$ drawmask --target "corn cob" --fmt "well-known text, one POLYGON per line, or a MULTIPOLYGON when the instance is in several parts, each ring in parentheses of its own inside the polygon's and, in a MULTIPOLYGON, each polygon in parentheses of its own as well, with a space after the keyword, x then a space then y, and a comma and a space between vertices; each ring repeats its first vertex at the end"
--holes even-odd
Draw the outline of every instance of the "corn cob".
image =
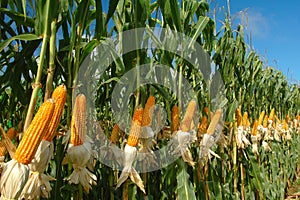
POLYGON ((290 118, 288 114, 286 114, 285 121, 288 123, 290 120, 290 118))
POLYGON ((43 139, 48 141, 52 141, 56 133, 56 130, 58 126, 62 116, 63 110, 66 100, 67 94, 67 90, 65 86, 66 85, 60 85, 53 91, 52 98, 55 102, 55 106, 54 110, 53 115, 49 124, 48 129, 46 132, 45 137, 44 135, 43 139))
POLYGON ((20 163, 26 165, 30 163, 32 159, 35 154, 38 147, 46 131, 52 116, 54 109, 54 103, 53 99, 49 99, 41 105, 34 118, 29 126, 26 130, 22 139, 15 153, 15 155, 14 159, 20 163))
POLYGON ((191 100, 189 103, 187 108, 183 119, 181 125, 181 130, 184 132, 188 132, 190 129, 191 122, 194 115, 196 109, 197 103, 195 100, 191 100))
POLYGON ((263 127, 266 128, 268 124, 268 116, 266 114, 263 121, 263 127))
POLYGON ((207 128, 208 126, 207 117, 205 116, 203 116, 201 120, 201 124, 200 122, 199 127, 200 131, 206 133, 207 128))
POLYGON ((71 130, 70 143, 74 145, 75 146, 81 145, 84 143, 86 132, 86 98, 84 94, 80 94, 76 97, 75 102, 75 104, 74 104, 72 117, 71 122, 71 130))
POLYGON ((204 113, 208 116, 209 111, 208 107, 204 107, 204 113))
POLYGON ((113 143, 116 144, 119 140, 120 137, 119 132, 119 127, 116 123, 114 126, 109 140, 113 143))
POLYGON ((142 126, 150 126, 151 124, 151 122, 154 110, 155 101, 155 97, 153 96, 149 96, 149 97, 145 105, 144 111, 143 113, 142 126))
POLYGON ((241 126, 242 124, 242 116, 240 108, 237 108, 236 110, 236 114, 237 126, 241 126))
POLYGON ((143 112, 143 108, 138 108, 134 111, 133 120, 132 118, 132 123, 129 135, 127 144, 132 147, 136 147, 138 144, 139 136, 142 123, 143 112))
POLYGON ((283 121, 283 128, 287 131, 289 129, 288 124, 284 119, 283 121))
POLYGON ((257 132, 258 124, 258 120, 255 120, 253 126, 252 131, 252 135, 255 136, 256 136, 257 132))
POLYGON ((258 124, 258 125, 262 125, 264 119, 265 113, 265 111, 262 111, 259 117, 258 124))
POLYGON ((274 120, 275 109, 273 109, 275 108, 271 109, 269 117, 270 120, 274 120))
POLYGON ((220 120, 222 113, 222 111, 221 110, 217 110, 213 117, 212 117, 211 121, 207 130, 207 134, 210 135, 212 135, 214 133, 217 126, 220 120))
MULTIPOLYGON (((11 140, 15 137, 16 133, 17 133, 15 129, 13 127, 11 128, 7 131, 6 136, 11 140)), ((0 157, 5 156, 7 152, 7 150, 4 142, 1 142, 0 145, 0 157)))
POLYGON ((176 105, 175 104, 172 108, 172 132, 174 132, 178 131, 179 127, 179 119, 178 110, 178 106, 176 105))
POLYGON ((244 128, 248 127, 248 112, 244 112, 242 122, 242 124, 244 128))

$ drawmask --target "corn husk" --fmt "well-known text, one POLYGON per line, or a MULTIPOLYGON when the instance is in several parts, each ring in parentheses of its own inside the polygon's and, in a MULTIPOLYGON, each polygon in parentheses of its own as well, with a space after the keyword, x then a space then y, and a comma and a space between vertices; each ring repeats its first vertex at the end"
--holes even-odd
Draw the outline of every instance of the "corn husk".
POLYGON ((154 133, 151 127, 147 126, 148 127, 143 127, 141 133, 141 148, 139 148, 139 152, 143 154, 145 156, 140 156, 140 159, 138 160, 144 160, 146 159, 148 164, 152 165, 156 165, 156 157, 153 151, 152 152, 152 148, 155 143, 153 140, 154 134, 154 133))
POLYGON ((250 143, 246 136, 249 131, 249 129, 244 130, 244 127, 242 126, 238 126, 237 129, 236 140, 237 146, 238 148, 242 148, 243 149, 249 145, 250 145, 250 143))
POLYGON ((128 178, 129 177, 132 181, 132 182, 136 184, 140 189, 143 193, 147 193, 145 191, 143 182, 141 178, 133 166, 133 163, 137 155, 137 148, 135 147, 129 146, 131 145, 126 144, 124 150, 125 154, 124 159, 124 167, 120 176, 117 183, 116 188, 120 187, 124 181, 125 182, 128 178))
POLYGON ((271 149, 269 145, 266 141, 263 141, 262 144, 263 147, 265 152, 271 151, 271 149))
POLYGON ((1 197, 0 199, 18 199, 28 179, 29 174, 29 170, 30 171, 28 166, 21 163, 19 163, 15 160, 13 159, 3 165, 3 169, 0 181, 0 185, 1 197))
POLYGON ((97 177, 91 172, 86 168, 88 164, 89 163, 93 153, 92 151, 90 142, 87 141, 83 143, 83 145, 74 146, 73 144, 69 144, 67 152, 67 155, 69 159, 72 163, 74 170, 71 175, 67 178, 70 184, 81 184, 86 192, 88 193, 91 188, 91 185, 96 185, 97 177))
POLYGON ((175 146, 174 154, 178 154, 182 156, 182 159, 186 162, 191 166, 194 167, 195 163, 193 160, 193 159, 192 155, 189 149, 190 145, 191 144, 198 140, 197 139, 196 132, 194 131, 188 132, 184 132, 180 130, 179 130, 171 137, 173 137, 172 141, 176 143, 175 146))
POLYGON ((54 147, 53 142, 45 141, 47 140, 42 140, 33 159, 29 165, 30 172, 28 180, 24 188, 20 197, 20 198, 29 199, 49 198, 51 190, 50 181, 52 181, 56 179, 54 178, 49 175, 43 174, 47 167, 51 159, 54 149, 54 147))
POLYGON ((218 158, 221 158, 218 155, 211 150, 212 146, 216 143, 214 137, 210 134, 205 133, 203 137, 200 144, 200 150, 199 157, 200 159, 204 159, 206 158, 211 159, 212 155, 218 158))

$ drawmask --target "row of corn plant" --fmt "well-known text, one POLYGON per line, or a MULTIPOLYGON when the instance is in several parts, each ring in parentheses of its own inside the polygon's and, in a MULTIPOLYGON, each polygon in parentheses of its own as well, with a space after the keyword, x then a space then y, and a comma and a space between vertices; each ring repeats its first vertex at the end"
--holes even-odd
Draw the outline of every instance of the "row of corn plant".
MULTIPOLYGON (((216 23, 210 16, 210 10, 208 1, 185 0, 179 1, 120 0, 58 1, 42 0, 34 1, 1 1, 0 19, 0 85, 0 122, 2 126, 0 147, 2 172, 0 183, 1 198, 15 199, 19 198, 30 199, 46 198, 55 199, 285 199, 297 178, 299 158, 299 134, 300 92, 299 84, 291 84, 281 72, 265 64, 257 53, 249 47, 245 40, 244 26, 238 25, 235 30, 230 15, 226 15, 220 30, 216 30, 216 23), (189 82, 196 94, 197 101, 186 103, 181 84, 173 83, 169 76, 161 77, 174 91, 159 85, 148 85, 140 87, 129 100, 129 111, 134 120, 129 129, 123 130, 118 126, 119 119, 115 119, 111 111, 111 101, 115 87, 126 73, 141 65, 150 65, 150 72, 160 63, 179 73, 175 80, 181 82, 183 77, 189 82), (125 54, 128 42, 121 33, 128 30, 142 28, 151 32, 151 27, 170 29, 167 39, 175 38, 172 31, 183 33, 201 46, 211 59, 210 67, 201 72, 181 56, 170 52, 167 48, 153 49, 144 46, 125 54), (171 140, 185 145, 183 149, 173 149, 179 158, 169 165, 155 171, 139 173, 135 169, 140 163, 144 169, 155 163, 155 154, 150 161, 136 162, 134 155, 138 152, 151 153, 166 147, 171 140), (94 76, 94 68, 81 74, 80 67, 98 45, 111 41, 116 35, 119 44, 110 44, 121 56, 117 59, 113 58, 114 53, 111 49, 101 53, 113 60, 101 76, 94 76), (123 172, 113 169, 99 161, 95 152, 100 155, 111 142, 126 153, 123 172), (224 95, 216 107, 211 104, 219 99, 214 98, 210 77, 212 71, 218 71, 224 86, 224 95), (153 128, 161 123, 162 128, 153 139, 140 138, 145 132, 144 127, 153 128), (76 81, 81 76, 91 77, 92 84, 81 85, 76 81), (96 104, 96 118, 90 118, 91 104, 96 104), (165 107, 166 113, 151 107, 155 104, 165 107), (92 87, 96 88, 95 98, 90 100, 92 87), (83 88, 87 90, 84 94, 76 94, 83 88), (109 141, 105 145, 102 132, 109 141), (20 175, 13 175, 12 169, 20 175)), ((190 43, 194 47, 182 54, 197 56, 201 55, 194 43, 190 43)), ((135 84, 139 85, 143 71, 136 71, 135 84)), ((117 159, 114 154, 107 152, 106 159, 117 159)), ((136 31, 132 38, 145 36, 136 31)), ((153 32, 152 41, 160 41, 153 32)), ((161 45, 167 47, 171 42, 165 41, 161 45)), ((171 41, 172 45, 178 45, 177 41, 171 41)), ((144 37, 143 42, 147 42, 150 38, 144 37)), ((135 42, 136 48, 143 44, 135 42)))

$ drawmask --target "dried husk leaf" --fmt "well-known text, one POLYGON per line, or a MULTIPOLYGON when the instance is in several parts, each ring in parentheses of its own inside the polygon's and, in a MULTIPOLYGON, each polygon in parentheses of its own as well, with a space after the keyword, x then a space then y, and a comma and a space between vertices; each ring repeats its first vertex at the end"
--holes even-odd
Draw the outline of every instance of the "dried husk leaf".
POLYGON ((19 163, 15 160, 13 159, 3 165, 3 169, 0 182, 1 199, 18 199, 28 179, 29 173, 29 168, 28 166, 21 163, 19 163))
POLYGON ((125 182, 128 178, 128 177, 145 193, 144 185, 142 180, 137 172, 134 168, 133 166, 132 166, 137 154, 137 150, 136 147, 133 147, 127 144, 126 145, 124 149, 125 154, 124 159, 124 167, 120 176, 118 180, 116 188, 120 187, 124 181, 125 182))
POLYGON ((54 147, 53 142, 50 142, 46 140, 42 140, 33 159, 29 165, 30 172, 28 180, 22 192, 21 197, 21 198, 28 199, 37 199, 41 197, 45 198, 49 198, 51 190, 50 183, 49 181, 55 180, 56 179, 52 177, 43 173, 48 165, 51 159, 54 149, 54 147))
POLYGON ((67 152, 68 157, 72 163, 73 165, 74 170, 71 175, 67 178, 70 184, 81 184, 86 192, 88 193, 91 188, 91 185, 96 184, 97 178, 94 174, 87 169, 86 168, 90 159, 92 155, 92 151, 90 142, 84 142, 83 145, 79 145, 75 146, 73 144, 69 144, 69 146, 67 152))

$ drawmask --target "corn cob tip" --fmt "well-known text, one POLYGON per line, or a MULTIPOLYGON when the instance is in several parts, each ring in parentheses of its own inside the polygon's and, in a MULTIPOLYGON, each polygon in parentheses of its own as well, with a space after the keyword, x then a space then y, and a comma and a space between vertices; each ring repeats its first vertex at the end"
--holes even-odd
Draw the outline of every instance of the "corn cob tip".
POLYGON ((207 134, 212 135, 214 133, 217 126, 221 118, 222 114, 222 110, 218 109, 220 110, 217 110, 213 117, 212 116, 211 123, 210 122, 209 126, 207 130, 207 134))

